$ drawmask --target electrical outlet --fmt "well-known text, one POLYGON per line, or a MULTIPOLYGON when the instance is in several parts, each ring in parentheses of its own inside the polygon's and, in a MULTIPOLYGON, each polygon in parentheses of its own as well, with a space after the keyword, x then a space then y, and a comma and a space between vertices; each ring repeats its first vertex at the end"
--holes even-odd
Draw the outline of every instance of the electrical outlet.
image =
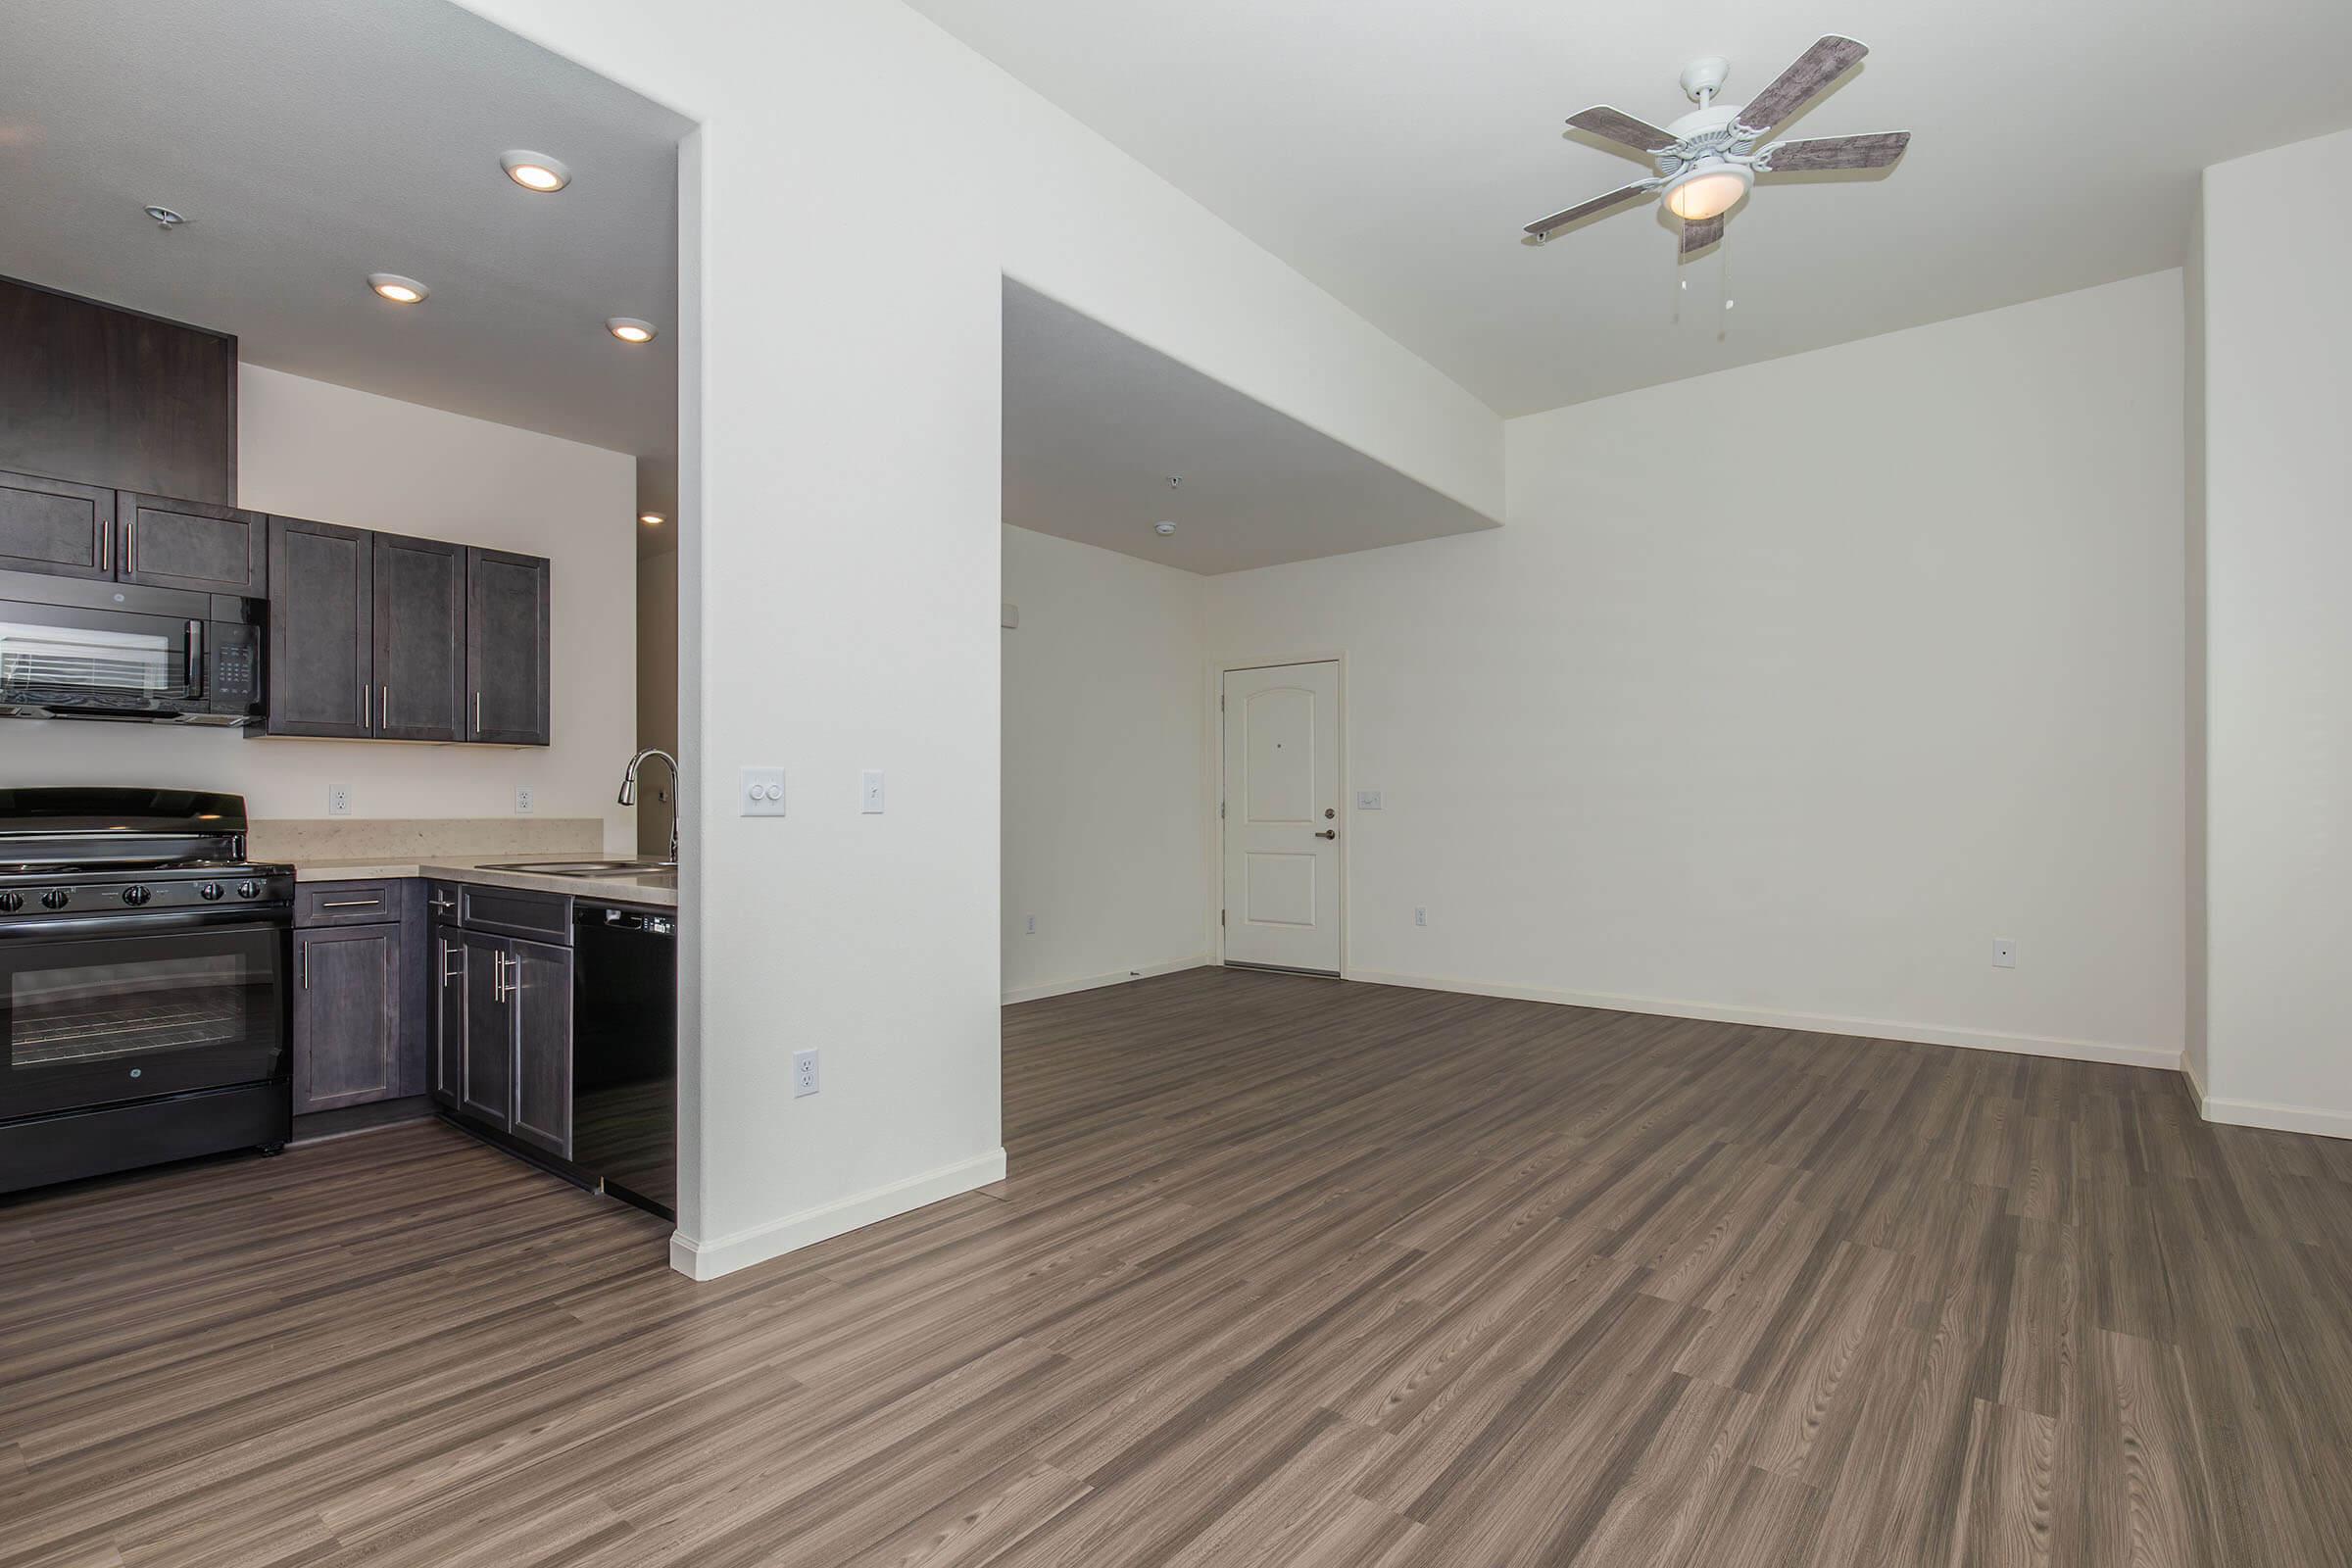
POLYGON ((818 1051, 807 1050, 792 1054, 793 1094, 796 1099, 818 1094, 818 1051))
POLYGON ((514 809, 516 814, 532 814, 534 808, 534 791, 530 785, 517 785, 514 790, 514 809))
POLYGON ((2017 964, 2016 943, 2010 939, 1994 939, 1992 965, 1997 968, 2015 968, 2017 964))
POLYGON ((327 809, 329 816, 346 816, 352 813, 351 791, 349 785, 333 784, 329 786, 327 809))
POLYGON ((779 767, 745 767, 740 770, 739 807, 741 814, 747 816, 782 816, 786 814, 784 770, 779 767))
POLYGON ((1032 936, 1036 935, 1037 927, 1037 920, 1035 914, 1031 914, 1026 917, 1026 934, 1032 936))
POLYGON ((881 814, 885 808, 884 775, 882 770, 869 770, 861 772, 860 811, 864 814, 881 814))
POLYGON ((1427 923, 1427 912, 1425 906, 1415 906, 1413 910, 1413 921, 1416 927, 1425 927, 1427 923))
POLYGON ((1355 795, 1356 808, 1361 811, 1377 811, 1383 809, 1383 793, 1377 790, 1358 790, 1355 795))

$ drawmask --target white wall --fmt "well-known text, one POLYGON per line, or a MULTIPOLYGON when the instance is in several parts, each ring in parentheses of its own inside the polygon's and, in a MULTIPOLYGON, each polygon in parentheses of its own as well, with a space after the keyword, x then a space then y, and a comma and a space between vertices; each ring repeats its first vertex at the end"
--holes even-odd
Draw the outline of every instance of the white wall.
POLYGON ((355 817, 479 817, 511 814, 515 785, 532 785, 538 815, 602 818, 610 848, 633 843, 634 826, 612 798, 634 735, 634 460, 627 456, 246 365, 239 385, 239 501, 249 509, 547 556, 552 560, 553 745, 546 750, 246 737, 233 730, 9 720, 0 737, 8 783, 152 783, 241 792, 254 817, 323 817, 330 783, 350 784, 355 817))
POLYGON ((1499 505, 1500 422, 1484 407, 1164 182, 894 0, 814 0, 767 8, 716 0, 470 0, 471 8, 687 114, 701 124, 682 165, 682 720, 690 770, 682 1017, 681 1203, 673 1262, 706 1277, 992 1179, 1002 1170, 999 1106, 1001 298, 1008 273, 1476 507, 1499 505), (748 820, 736 814, 740 767, 784 766, 790 816, 748 820), (822 1049, 822 1094, 791 1098, 790 1053, 822 1049), (888 770, 889 812, 858 812, 858 774, 888 770))
POLYGON ((2352 131, 2220 164, 2203 175, 2203 228, 2206 606, 2207 1113, 2219 1119, 2352 1136, 2352 992, 2344 982, 2344 957, 2352 943, 2352 618, 2344 605, 2352 573, 2352 298, 2344 287, 2344 257, 2352 248, 2352 131))
POLYGON ((1019 607, 1019 627, 1003 633, 1003 984, 1006 1001, 1021 1001, 1209 961, 1214 948, 1206 921, 1202 868, 1210 841, 1208 797, 1200 769, 1204 681, 1200 614, 1201 579, 1182 570, 1007 525, 1004 531, 1004 595, 1019 607))
POLYGON ((2182 1047, 2182 334, 2180 274, 2169 272, 1517 419, 1508 425, 1509 524, 1500 530, 1216 578, 1207 587, 1212 657, 1344 649, 1348 659, 1348 789, 1382 788, 1385 811, 1349 813, 1349 969, 1358 975, 1918 1039, 2174 1065, 2182 1047), (2016 970, 1991 967, 1995 937, 2019 943, 2016 970))

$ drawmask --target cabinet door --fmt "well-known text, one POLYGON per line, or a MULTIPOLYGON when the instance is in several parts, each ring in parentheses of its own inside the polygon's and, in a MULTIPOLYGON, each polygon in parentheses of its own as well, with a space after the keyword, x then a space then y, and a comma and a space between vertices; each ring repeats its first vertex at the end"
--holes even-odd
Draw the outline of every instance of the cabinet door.
POLYGON ((113 491, 24 475, 0 473, 0 569, 102 579, 112 576, 111 541, 117 502, 113 491))
POLYGON ((390 1098, 396 1093, 401 1034, 400 1004, 401 928, 395 924, 300 930, 295 933, 296 982, 293 1040, 293 1098, 295 1113, 308 1113, 390 1098))
POLYGON ((515 1088, 512 1133, 561 1157, 570 1157, 572 1068, 571 1044, 572 954, 564 948, 514 940, 509 970, 514 1016, 515 1088))
POLYGON ((461 545, 378 533, 372 544, 374 729, 381 738, 454 742, 463 739, 466 716, 466 549, 461 545))
POLYGON ((550 744, 550 566, 543 559, 471 548, 467 550, 466 676, 470 707, 466 739, 513 746, 550 744))
POLYGON ((464 931, 461 936, 466 979, 464 1004, 465 1023, 460 1079, 460 1109, 504 1131, 511 1128, 513 1108, 513 1008, 510 999, 512 954, 507 939, 464 931))
POLYGON ((372 735, 372 552, 367 531, 291 518, 271 517, 270 527, 270 659, 266 677, 268 734, 363 738, 372 735))
POLYGON ((264 597, 268 586, 267 520, 262 514, 223 506, 122 492, 116 498, 121 540, 116 575, 119 581, 246 597, 264 597))
POLYGON ((460 1103, 466 1016, 467 958, 461 928, 438 923, 432 928, 427 1053, 428 1093, 437 1101, 454 1106, 460 1103))

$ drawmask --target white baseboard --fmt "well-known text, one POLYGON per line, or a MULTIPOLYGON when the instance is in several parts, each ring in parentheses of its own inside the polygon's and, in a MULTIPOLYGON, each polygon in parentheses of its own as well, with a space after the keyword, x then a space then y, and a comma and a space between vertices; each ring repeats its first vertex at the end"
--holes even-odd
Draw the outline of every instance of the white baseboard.
POLYGON ((1010 1004, 1071 994, 1208 965, 1216 962, 1212 955, 1196 955, 1182 958, 1101 974, 1006 990, 1003 993, 1002 1003, 1010 1004))
POLYGON ((2203 1111, 2207 1098, 2203 1083, 2196 1069, 2193 1059, 2184 1049, 2180 1065, 2180 1071, 2189 1089, 2192 1100, 2199 1107, 2201 1115, 2206 1115, 2206 1119, 2213 1119, 2203 1111))
POLYGON ((1003 1179, 1006 1171, 1005 1152, 1001 1146, 981 1155, 707 1242, 698 1242, 676 1234, 670 1240, 670 1263, 674 1270, 704 1282, 1003 1179))
POLYGON ((2197 1090, 2200 1112, 2206 1121, 2230 1125, 2352 1140, 2352 1114, 2259 1102, 2212 1098, 2197 1090))
POLYGON ((1355 981, 1671 1017, 1890 1040, 2179 1071, 2183 1062, 2180 1051, 2046 1037, 2007 1035, 1986 1031, 1893 1021, 1777 1011, 1712 1003, 1587 993, 1443 977, 1409 975, 1350 968, 1347 977, 1355 981))

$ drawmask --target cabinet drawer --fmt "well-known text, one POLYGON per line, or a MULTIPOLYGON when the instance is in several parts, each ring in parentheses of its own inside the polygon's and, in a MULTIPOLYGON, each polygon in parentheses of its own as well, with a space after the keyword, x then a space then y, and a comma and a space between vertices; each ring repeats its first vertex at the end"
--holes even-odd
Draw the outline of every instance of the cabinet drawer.
POLYGON ((501 888, 466 885, 459 889, 462 924, 470 929, 482 929, 529 937, 566 947, 570 945, 570 898, 561 895, 501 888))
POLYGON ((298 885, 295 921, 299 927, 308 927, 393 922, 402 918, 398 882, 340 882, 298 885))

